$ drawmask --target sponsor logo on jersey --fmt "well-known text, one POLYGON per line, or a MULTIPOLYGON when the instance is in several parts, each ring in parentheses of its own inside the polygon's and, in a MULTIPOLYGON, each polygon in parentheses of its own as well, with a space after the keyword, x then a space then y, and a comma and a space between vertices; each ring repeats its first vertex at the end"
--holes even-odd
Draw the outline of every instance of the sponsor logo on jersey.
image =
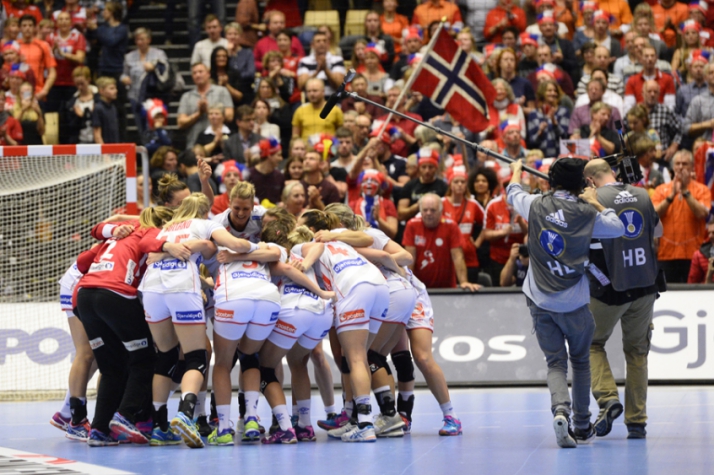
POLYGON ((140 339, 134 340, 127 342, 123 342, 123 344, 128 351, 130 352, 146 348, 148 347, 148 338, 143 338, 145 339, 140 339))
POLYGON ((366 261, 361 258, 356 258, 352 259, 348 259, 338 263, 334 267, 334 272, 339 273, 349 267, 366 265, 366 261))
POLYGON ((425 318, 425 312, 422 304, 421 303, 417 303, 415 308, 412 313, 411 318, 415 320, 421 320, 425 318))
POLYGON ((268 280, 267 276, 262 273, 254 271, 249 272, 243 271, 237 271, 231 273, 231 278, 236 279, 255 279, 268 280))
POLYGON ((329 329, 326 330, 322 333, 320 337, 321 339, 328 335, 329 333, 329 329))
POLYGON ((220 319, 233 319, 234 317, 234 311, 232 310, 228 310, 215 308, 215 318, 220 319))
POLYGON ((100 347, 104 345, 104 343, 101 337, 99 337, 95 339, 89 341, 90 346, 92 350, 95 350, 100 347))
POLYGON ((362 308, 357 310, 349 311, 339 314, 339 319, 340 323, 344 323, 349 321, 356 320, 365 319, 365 312, 362 308))
POLYGON ((297 330, 295 326, 281 320, 278 320, 276 324, 276 329, 278 329, 288 333, 294 334, 297 330))
POLYGON ((418 246, 425 246, 426 244, 426 239, 424 236, 416 235, 415 238, 415 245, 418 246))
POLYGON ((103 272, 108 271, 112 271, 114 267, 114 262, 103 261, 98 263, 93 263, 90 267, 88 273, 103 272))
POLYGON ((278 318, 279 312, 274 312, 273 314, 272 312, 270 319, 270 323, 277 322, 278 320, 278 318))
POLYGON ((545 252, 552 256, 557 257, 563 253, 565 249, 565 242, 562 236, 553 230, 545 229, 541 231, 539 241, 545 252))
POLYGON ((288 294, 301 294, 305 296, 309 297, 315 300, 319 300, 318 299, 317 295, 302 287, 297 285, 292 284, 288 284, 283 287, 283 294, 287 295, 288 294))
POLYGON ((62 306, 67 306, 71 307, 72 305, 72 296, 70 295, 60 295, 60 301, 62 306))
POLYGON ((638 202, 638 199, 635 197, 629 192, 625 190, 619 192, 618 195, 617 195, 614 200, 614 204, 618 204, 633 203, 638 202))
POLYGON ((623 237, 631 240, 640 237, 644 229, 644 219, 642 215, 638 210, 631 208, 627 208, 620 211, 621 212, 617 215, 625 227, 625 233, 623 237))
POLYGON ((176 312, 176 320, 180 322, 192 322, 197 321, 199 322, 203 320, 203 313, 200 309, 195 311, 176 312))
POLYGON ((125 283, 129 285, 131 285, 134 279, 134 273, 136 269, 136 262, 130 259, 127 264, 127 269, 125 277, 125 283))
POLYGON ((169 260, 164 260, 157 262, 152 265, 153 268, 165 271, 169 271, 187 269, 188 265, 187 262, 181 261, 177 259, 173 259, 169 260))
POLYGON ((564 214, 562 209, 560 209, 553 213, 548 214, 545 218, 548 221, 564 228, 568 228, 568 224, 565 220, 564 214))

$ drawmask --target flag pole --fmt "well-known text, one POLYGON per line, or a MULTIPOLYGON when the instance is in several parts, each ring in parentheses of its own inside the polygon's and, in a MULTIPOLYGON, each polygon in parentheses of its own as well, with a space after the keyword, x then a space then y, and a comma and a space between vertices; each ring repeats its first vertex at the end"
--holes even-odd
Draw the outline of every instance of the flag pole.
MULTIPOLYGON (((407 82, 402 89, 393 107, 395 111, 398 109, 407 91, 409 91, 422 69, 426 58, 431 52, 440 33, 444 26, 446 21, 446 17, 443 17, 438 27, 428 44, 422 59, 419 63, 407 82)), ((378 136, 382 135, 386 129, 394 114, 390 111, 382 126, 378 136)))
MULTIPOLYGON (((356 100, 372 105, 382 110, 389 112, 390 116, 393 115, 406 119, 430 129, 440 134, 448 137, 455 141, 466 145, 479 152, 481 152, 488 156, 508 163, 512 163, 521 160, 511 158, 495 152, 476 143, 466 140, 429 123, 418 120, 412 117, 366 98, 362 97, 355 93, 344 91, 341 97, 351 97, 356 100)), ((524 165, 522 170, 541 178, 548 179, 548 175, 540 171, 524 165)))

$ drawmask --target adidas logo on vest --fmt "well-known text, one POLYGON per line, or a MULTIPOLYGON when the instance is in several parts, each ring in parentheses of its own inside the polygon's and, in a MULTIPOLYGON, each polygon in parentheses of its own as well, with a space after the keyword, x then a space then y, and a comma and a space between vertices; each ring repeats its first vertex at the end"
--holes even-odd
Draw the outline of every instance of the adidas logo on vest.
POLYGON ((615 197, 614 204, 621 204, 638 202, 638 199, 632 195, 632 194, 625 190, 623 190, 615 197))
POLYGON ((548 221, 564 228, 568 228, 568 224, 565 220, 563 211, 564 210, 560 209, 553 213, 548 214, 545 218, 548 221))

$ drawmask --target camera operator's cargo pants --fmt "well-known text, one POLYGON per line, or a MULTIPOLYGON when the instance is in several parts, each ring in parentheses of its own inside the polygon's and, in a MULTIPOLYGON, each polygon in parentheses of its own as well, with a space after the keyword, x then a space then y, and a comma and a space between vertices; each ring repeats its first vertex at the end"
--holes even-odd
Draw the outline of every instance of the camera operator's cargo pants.
POLYGON ((572 419, 574 427, 584 429, 589 427, 591 414, 589 410, 591 373, 589 352, 595 326, 592 314, 586 305, 569 312, 559 313, 540 308, 528 298, 527 303, 533 319, 535 333, 540 347, 546 358, 548 368, 547 382, 551 395, 551 409, 554 414, 559 408, 570 414, 572 404, 572 419), (573 376, 572 387, 572 402, 569 394, 567 380, 568 358, 570 358, 573 376))
POLYGON ((648 355, 651 343, 653 310, 656 293, 641 297, 624 305, 608 305, 594 298, 591 300, 590 309, 594 317, 596 326, 590 352, 592 379, 592 392, 600 408, 604 408, 610 400, 619 400, 617 387, 606 354, 605 345, 612 333, 617 322, 621 322, 623 337, 623 348, 626 361, 625 405, 625 423, 645 424, 647 420, 646 407, 648 380, 648 355))

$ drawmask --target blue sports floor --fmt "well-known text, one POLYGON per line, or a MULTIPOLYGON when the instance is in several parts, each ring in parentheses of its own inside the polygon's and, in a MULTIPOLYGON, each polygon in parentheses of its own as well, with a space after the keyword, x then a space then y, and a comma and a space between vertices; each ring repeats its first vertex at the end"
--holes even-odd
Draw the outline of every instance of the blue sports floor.
MULTIPOLYGON (((320 473, 380 475, 418 474, 498 474, 652 475, 714 474, 714 387, 699 386, 695 387, 650 387, 648 436, 646 440, 626 440, 627 431, 620 417, 610 435, 575 449, 559 449, 555 442, 549 409, 549 395, 546 388, 452 389, 452 400, 464 427, 463 437, 438 437, 437 432, 441 425, 441 414, 437 403, 427 391, 417 391, 412 434, 400 439, 381 439, 373 444, 349 444, 327 439, 325 432, 318 429, 318 442, 284 446, 260 446, 210 447, 194 451, 184 446, 161 448, 129 446, 94 448, 67 439, 47 422, 60 405, 59 401, 32 403, 0 403, 0 448, 64 458, 130 472, 155 475, 204 473, 209 474, 307 474, 320 473)), ((324 415, 319 397, 313 394, 313 420, 324 415)), ((270 417, 267 403, 261 398, 260 417, 269 425, 270 417)), ((169 407, 169 415, 175 410, 177 399, 173 398, 169 407)), ((81 473, 100 473, 102 469, 97 468, 81 473)), ((238 413, 235 396, 233 412, 238 413)), ((597 410, 593 401, 592 411, 595 417, 597 410)), ((0 473, 22 473, 2 470, 0 466, 0 473)))

